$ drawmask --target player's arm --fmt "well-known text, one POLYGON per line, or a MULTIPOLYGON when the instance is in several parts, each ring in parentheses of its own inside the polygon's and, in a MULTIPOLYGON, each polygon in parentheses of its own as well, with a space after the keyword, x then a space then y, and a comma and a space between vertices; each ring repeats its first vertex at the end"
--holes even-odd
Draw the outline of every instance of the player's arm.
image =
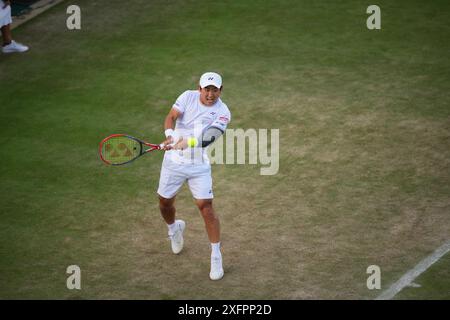
POLYGON ((174 129, 176 120, 181 116, 181 114, 177 109, 173 108, 172 108, 166 117, 164 123, 164 128, 165 130, 172 129, 172 130, 174 129))
POLYGON ((210 126, 205 129, 199 137, 181 137, 178 141, 173 147, 173 149, 178 150, 183 150, 189 147, 205 148, 214 142, 218 140, 220 136, 224 134, 224 130, 220 128, 214 126, 210 126), (194 143, 191 146, 190 143, 194 143))
POLYGON ((175 133, 173 129, 174 129, 176 120, 181 116, 181 112, 180 112, 174 108, 172 108, 166 117, 164 121, 164 128, 165 132, 166 140, 161 143, 164 144, 166 150, 168 150, 171 148, 169 145, 175 142, 176 139, 178 138, 175 133))
POLYGON ((225 129, 213 125, 208 127, 202 132, 200 136, 196 137, 181 137, 179 141, 173 147, 173 149, 180 149, 182 150, 188 147, 206 148, 207 147, 216 141, 225 133, 225 129))
POLYGON ((184 139, 180 139, 177 144, 174 145, 173 149, 184 149, 188 147, 193 147, 204 148, 208 146, 218 140, 220 136, 224 134, 228 124, 230 122, 231 114, 228 112, 224 112, 219 115, 216 120, 211 123, 211 125, 205 128, 199 137, 193 137, 184 139), (191 139, 194 138, 194 140, 191 139))
POLYGON ((219 139, 222 134, 223 136, 224 132, 225 131, 218 127, 214 126, 209 126, 211 127, 206 128, 202 134, 201 138, 199 142, 199 147, 204 148, 208 146, 219 139))
POLYGON ((199 147, 204 148, 208 146, 218 140, 220 136, 224 134, 231 117, 231 115, 228 111, 220 114, 216 120, 208 127, 203 131, 201 137, 199 141, 199 147))

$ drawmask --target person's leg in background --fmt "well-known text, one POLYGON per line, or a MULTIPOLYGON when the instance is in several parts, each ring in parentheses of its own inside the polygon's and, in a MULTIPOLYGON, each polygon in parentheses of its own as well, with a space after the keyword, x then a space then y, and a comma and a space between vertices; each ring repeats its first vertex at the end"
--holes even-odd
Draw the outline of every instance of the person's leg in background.
POLYGON ((29 48, 22 44, 15 42, 12 38, 11 25, 12 21, 11 12, 11 6, 7 3, 0 1, 0 28, 2 36, 3 42, 2 46, 2 50, 4 53, 23 52, 27 51, 29 48))
POLYGON ((3 42, 2 46, 4 46, 10 44, 12 41, 12 37, 9 23, 8 25, 1 27, 1 31, 3 42))

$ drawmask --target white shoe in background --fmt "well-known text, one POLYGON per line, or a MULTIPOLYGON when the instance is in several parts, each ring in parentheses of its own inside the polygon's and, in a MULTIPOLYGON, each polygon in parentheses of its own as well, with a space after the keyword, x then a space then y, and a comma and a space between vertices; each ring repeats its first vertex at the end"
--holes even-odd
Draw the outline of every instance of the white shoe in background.
POLYGON ((10 44, 3 46, 2 49, 3 53, 9 53, 20 52, 24 52, 28 50, 29 48, 26 46, 22 44, 18 43, 13 40, 12 40, 10 44))

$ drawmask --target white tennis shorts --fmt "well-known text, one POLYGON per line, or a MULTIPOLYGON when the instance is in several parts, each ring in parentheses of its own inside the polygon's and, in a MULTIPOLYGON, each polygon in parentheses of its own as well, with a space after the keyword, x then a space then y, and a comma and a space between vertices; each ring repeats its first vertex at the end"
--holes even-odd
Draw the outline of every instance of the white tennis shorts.
POLYGON ((11 12, 11 8, 12 7, 8 6, 4 9, 3 10, 4 2, 2 1, 0 1, 0 27, 2 27, 4 26, 12 23, 11 12))
POLYGON ((163 161, 160 176, 159 186, 157 192, 162 198, 170 199, 174 197, 179 191, 183 184, 187 181, 190 191, 195 199, 213 199, 211 168, 209 165, 203 165, 199 166, 195 165, 180 165, 175 168, 171 166, 165 166, 163 161))

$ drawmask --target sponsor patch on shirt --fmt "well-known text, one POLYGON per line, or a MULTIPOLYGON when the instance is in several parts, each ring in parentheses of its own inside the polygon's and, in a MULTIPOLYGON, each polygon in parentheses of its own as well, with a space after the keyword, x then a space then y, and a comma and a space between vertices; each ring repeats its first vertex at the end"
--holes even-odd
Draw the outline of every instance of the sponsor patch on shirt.
POLYGON ((220 116, 219 119, 219 121, 224 121, 222 122, 228 123, 229 119, 225 116, 220 116))

